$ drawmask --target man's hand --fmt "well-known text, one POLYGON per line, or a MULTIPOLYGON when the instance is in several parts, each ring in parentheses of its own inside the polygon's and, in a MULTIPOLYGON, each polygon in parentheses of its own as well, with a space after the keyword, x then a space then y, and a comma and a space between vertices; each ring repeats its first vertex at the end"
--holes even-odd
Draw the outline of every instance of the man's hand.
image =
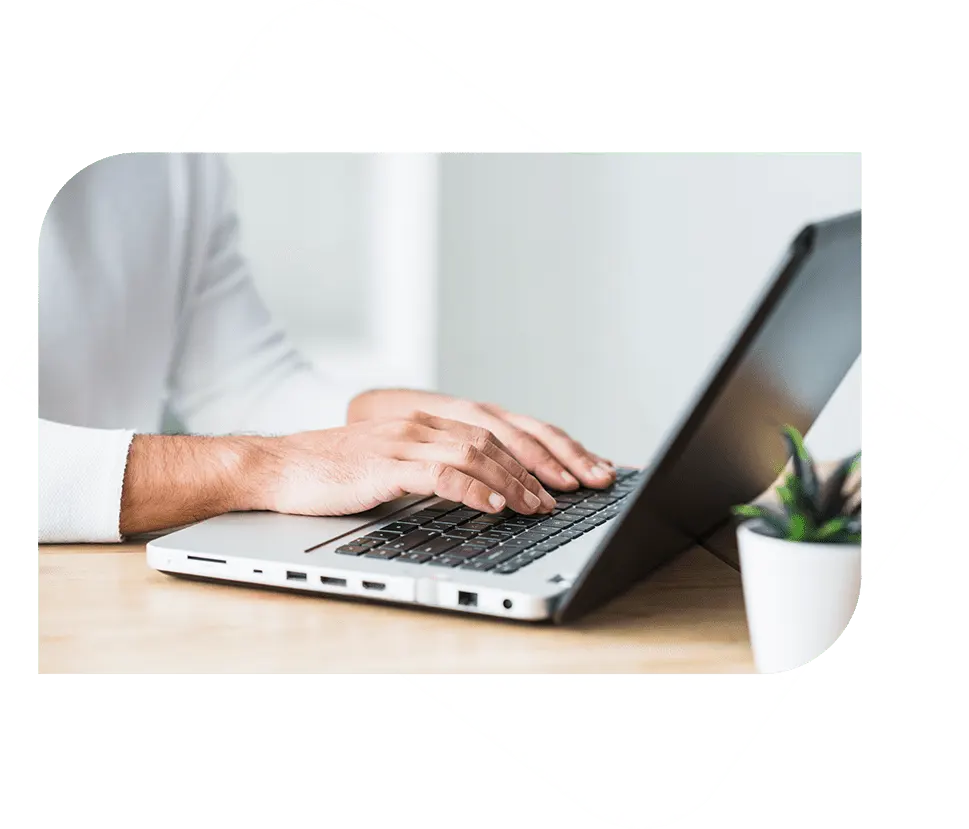
POLYGON ((307 515, 334 515, 356 513, 407 494, 436 495, 493 514, 507 506, 521 513, 549 512, 555 505, 554 499, 487 429, 419 412, 406 418, 364 420, 340 428, 276 437, 243 437, 209 438, 186 436, 137 435, 132 443, 122 491, 121 534, 128 535, 171 527, 230 511, 264 510, 307 515))
POLYGON ((401 416, 415 410, 422 410, 489 430, 521 465, 547 485, 562 490, 576 489, 581 484, 590 487, 604 488, 616 479, 613 463, 589 451, 559 428, 527 416, 510 413, 495 405, 477 403, 430 392, 403 390, 377 390, 362 393, 351 403, 347 420, 352 423, 372 418, 401 416))
POLYGON ((409 494, 436 495, 493 514, 507 506, 520 513, 549 512, 555 507, 555 500, 487 429, 418 412, 406 418, 361 421, 344 427, 266 440, 262 445, 262 482, 251 495, 256 508, 308 515, 349 514, 364 511, 379 504, 409 494))

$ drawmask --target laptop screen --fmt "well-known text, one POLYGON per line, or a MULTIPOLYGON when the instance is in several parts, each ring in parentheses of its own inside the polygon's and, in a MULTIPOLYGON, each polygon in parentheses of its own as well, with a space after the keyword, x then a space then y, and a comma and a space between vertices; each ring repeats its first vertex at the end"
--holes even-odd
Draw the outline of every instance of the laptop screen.
POLYGON ((731 506, 753 500, 772 483, 788 459, 780 430, 787 423, 806 433, 861 352, 861 212, 807 226, 793 242, 777 274, 707 382, 703 383, 683 422, 676 427, 638 491, 557 608, 555 620, 563 623, 583 614, 618 594, 729 519, 731 506))

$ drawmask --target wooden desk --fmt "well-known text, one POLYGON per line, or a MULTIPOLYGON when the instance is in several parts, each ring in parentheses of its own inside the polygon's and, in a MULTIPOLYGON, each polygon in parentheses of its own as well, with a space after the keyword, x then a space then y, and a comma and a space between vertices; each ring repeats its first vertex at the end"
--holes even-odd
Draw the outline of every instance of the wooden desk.
POLYGON ((739 573, 703 549, 694 548, 604 608, 568 628, 495 621, 446 613, 195 582, 163 575, 147 568, 143 544, 112 545, 42 546, 39 551, 39 664, 41 672, 483 672, 717 672, 753 672, 739 573))

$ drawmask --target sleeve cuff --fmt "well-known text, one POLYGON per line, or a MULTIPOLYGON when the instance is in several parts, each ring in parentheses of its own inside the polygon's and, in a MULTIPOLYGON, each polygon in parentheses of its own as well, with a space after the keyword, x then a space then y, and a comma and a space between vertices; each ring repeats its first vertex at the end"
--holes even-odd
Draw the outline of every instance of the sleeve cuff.
POLYGON ((106 430, 78 427, 41 420, 39 424, 39 543, 99 542, 117 542, 121 540, 119 527, 122 490, 129 448, 134 434, 132 430, 106 430))

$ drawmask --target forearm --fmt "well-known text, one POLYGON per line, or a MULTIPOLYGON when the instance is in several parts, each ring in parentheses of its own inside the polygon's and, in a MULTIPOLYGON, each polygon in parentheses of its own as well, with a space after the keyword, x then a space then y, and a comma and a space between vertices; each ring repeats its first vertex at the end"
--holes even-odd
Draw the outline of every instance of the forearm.
POLYGON ((180 526, 227 512, 262 508, 259 497, 262 465, 260 459, 265 453, 263 444, 270 439, 246 436, 222 437, 135 435, 132 441, 125 470, 121 501, 120 530, 123 536, 180 526))

